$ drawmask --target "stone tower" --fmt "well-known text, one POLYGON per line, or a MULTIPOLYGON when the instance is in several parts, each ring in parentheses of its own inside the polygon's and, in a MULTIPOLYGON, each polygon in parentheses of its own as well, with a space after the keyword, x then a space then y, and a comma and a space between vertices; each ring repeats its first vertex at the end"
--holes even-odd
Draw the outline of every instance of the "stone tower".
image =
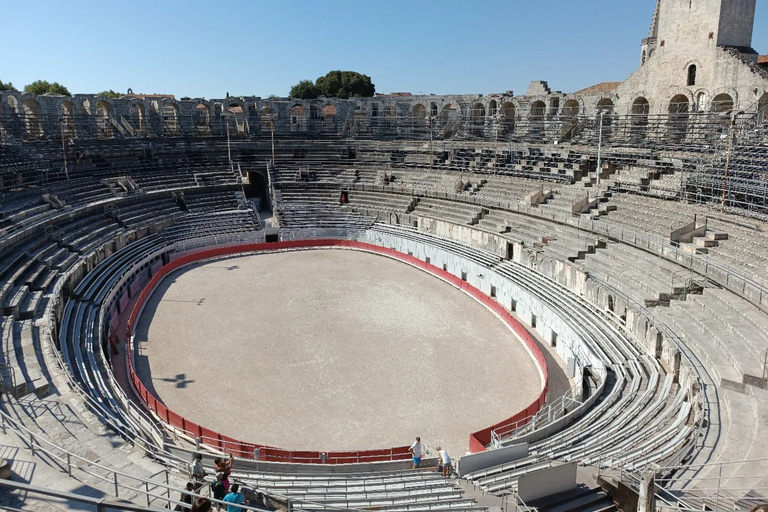
POLYGON ((651 113, 665 114, 675 111, 727 111, 735 108, 749 108, 760 101, 766 90, 767 73, 757 65, 758 54, 751 48, 757 0, 657 0, 649 34, 642 42, 640 68, 616 90, 622 104, 618 110, 632 112, 633 103, 643 104, 647 101, 651 113))

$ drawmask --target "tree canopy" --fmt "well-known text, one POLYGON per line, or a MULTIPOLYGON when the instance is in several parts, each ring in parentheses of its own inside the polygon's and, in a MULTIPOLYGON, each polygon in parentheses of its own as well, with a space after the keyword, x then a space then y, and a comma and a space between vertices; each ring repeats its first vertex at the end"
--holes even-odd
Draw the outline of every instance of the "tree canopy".
POLYGON ((316 99, 320 94, 319 88, 310 80, 302 80, 290 89, 289 95, 291 98, 308 99, 316 99))
POLYGON ((71 95, 67 88, 57 82, 50 83, 44 80, 38 80, 25 86, 24 91, 30 93, 37 95, 41 95, 49 93, 67 96, 71 96, 71 95))
POLYGON ((100 96, 111 99, 116 99, 121 97, 124 96, 120 93, 115 92, 115 91, 110 89, 110 90, 103 91, 98 94, 100 96))
POLYGON ((375 86, 371 81, 369 76, 352 71, 346 71, 334 70, 317 79, 314 84, 309 80, 303 80, 291 88, 290 96, 294 98, 309 99, 314 99, 320 96, 345 99, 352 97, 372 97, 375 92, 375 86))
POLYGON ((11 82, 5 83, 0 80, 0 91, 11 90, 16 90, 12 83, 11 82))

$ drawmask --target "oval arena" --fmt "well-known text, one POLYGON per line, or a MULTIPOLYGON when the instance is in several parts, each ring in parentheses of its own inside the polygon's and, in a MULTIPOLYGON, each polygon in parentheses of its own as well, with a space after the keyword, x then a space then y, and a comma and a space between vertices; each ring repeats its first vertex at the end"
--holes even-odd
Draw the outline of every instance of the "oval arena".
POLYGON ((437 95, 390 94, 348 99, 230 96, 214 99, 135 94, 39 94, 2 89, 0 99, 0 509, 52 512, 82 510, 148 512, 185 506, 180 497, 210 498, 218 458, 234 457, 230 477, 249 501, 243 510, 311 511, 626 512, 754 511, 768 499, 768 60, 751 47, 756 1, 658 0, 634 73, 623 82, 603 82, 572 93, 555 91, 544 81, 533 81, 524 93, 437 95), (410 445, 420 435, 425 453, 419 468, 412 468, 410 445), (448 450, 453 466, 441 473, 438 445, 448 450))

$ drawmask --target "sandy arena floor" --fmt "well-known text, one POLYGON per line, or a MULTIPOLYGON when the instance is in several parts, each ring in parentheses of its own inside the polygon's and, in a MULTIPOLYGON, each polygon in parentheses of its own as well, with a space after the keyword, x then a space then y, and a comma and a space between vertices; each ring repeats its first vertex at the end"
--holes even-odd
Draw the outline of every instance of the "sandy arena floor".
POLYGON ((526 349, 499 319, 471 298, 451 286, 419 270, 389 258, 361 252, 334 249, 241 256, 188 266, 167 277, 147 304, 136 331, 141 353, 136 368, 149 389, 176 413, 228 436, 290 449, 340 450, 378 448, 407 444, 418 434, 429 445, 441 444, 457 456, 466 452, 469 433, 504 419, 530 403, 538 395, 541 377, 526 349))

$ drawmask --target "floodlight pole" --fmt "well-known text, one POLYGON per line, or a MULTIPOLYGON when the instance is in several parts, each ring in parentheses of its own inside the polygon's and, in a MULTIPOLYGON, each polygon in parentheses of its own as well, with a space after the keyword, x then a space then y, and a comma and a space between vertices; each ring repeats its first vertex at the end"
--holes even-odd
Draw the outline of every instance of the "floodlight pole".
POLYGON ((430 135, 430 141, 429 145, 430 151, 430 172, 432 172, 433 168, 434 161, 433 150, 433 117, 431 116, 429 117, 430 135))
POLYGON ((274 140, 275 126, 273 121, 270 121, 271 141, 271 145, 272 159, 273 167, 275 164, 275 144, 274 140))
POLYGON ((732 112, 729 127, 728 143, 725 167, 724 172, 723 188, 721 200, 721 210, 724 210, 727 192, 729 168, 730 164, 733 142, 734 128, 737 118, 742 112, 732 112))
POLYGON ((599 110, 599 132, 598 147, 596 181, 596 186, 599 187, 600 183, 600 178, 602 163, 602 139, 603 123, 603 119, 605 114, 605 110, 599 110))
POLYGON ((231 146, 230 138, 229 121, 229 115, 225 114, 225 120, 226 128, 227 140, 228 162, 229 160, 230 169, 232 169, 231 146))
POLYGON ((60 116, 60 129, 62 137, 62 143, 63 159, 65 176, 67 181, 69 181, 68 167, 66 151, 65 135, 64 130, 64 123, 63 116, 60 116))

